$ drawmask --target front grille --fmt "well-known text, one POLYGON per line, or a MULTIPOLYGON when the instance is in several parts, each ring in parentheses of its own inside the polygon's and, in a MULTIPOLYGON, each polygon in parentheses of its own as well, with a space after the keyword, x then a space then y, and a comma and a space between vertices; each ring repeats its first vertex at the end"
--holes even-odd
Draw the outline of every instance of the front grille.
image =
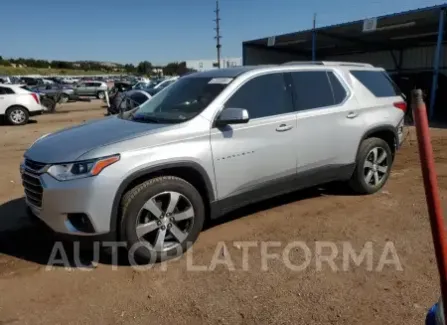
POLYGON ((42 169, 46 164, 38 162, 32 161, 34 160, 25 159, 25 166, 29 169, 33 171, 38 171, 42 169))
POLYGON ((46 165, 41 163, 35 162, 27 159, 25 162, 25 166, 24 170, 22 174, 22 184, 24 188, 27 201, 32 205, 39 208, 42 206, 43 187, 40 181, 38 170, 39 171, 46 165))

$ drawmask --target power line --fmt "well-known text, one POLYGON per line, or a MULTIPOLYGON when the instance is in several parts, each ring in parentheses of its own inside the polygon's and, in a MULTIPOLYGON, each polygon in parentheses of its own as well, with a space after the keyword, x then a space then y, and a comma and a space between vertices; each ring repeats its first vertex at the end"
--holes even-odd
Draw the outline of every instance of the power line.
POLYGON ((214 20, 216 24, 216 27, 214 28, 216 32, 216 36, 213 38, 216 39, 217 61, 217 65, 219 69, 221 66, 221 50, 222 44, 221 46, 220 40, 222 37, 220 34, 220 19, 219 12, 220 14, 219 5, 219 0, 216 0, 216 9, 214 10, 215 14, 215 18, 214 20))

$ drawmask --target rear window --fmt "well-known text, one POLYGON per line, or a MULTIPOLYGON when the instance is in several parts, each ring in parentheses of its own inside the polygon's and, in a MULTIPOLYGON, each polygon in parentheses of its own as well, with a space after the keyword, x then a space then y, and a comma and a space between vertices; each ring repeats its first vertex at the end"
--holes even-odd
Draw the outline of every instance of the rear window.
POLYGON ((363 84, 370 91, 377 97, 389 97, 400 96, 401 92, 397 86, 385 72, 381 71, 359 71, 351 71, 351 74, 363 84))

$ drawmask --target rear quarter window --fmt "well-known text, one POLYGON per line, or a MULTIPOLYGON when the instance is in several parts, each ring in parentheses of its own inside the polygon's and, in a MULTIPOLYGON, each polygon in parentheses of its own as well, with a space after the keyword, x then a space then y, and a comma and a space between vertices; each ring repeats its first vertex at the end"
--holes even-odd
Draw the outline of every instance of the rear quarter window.
POLYGON ((15 93, 11 88, 7 87, 0 87, 0 95, 14 94, 15 93))
POLYGON ((356 71, 350 71, 352 75, 366 87, 374 96, 379 97, 391 97, 400 96, 401 92, 395 83, 391 79, 384 71, 374 71, 358 70, 356 71))

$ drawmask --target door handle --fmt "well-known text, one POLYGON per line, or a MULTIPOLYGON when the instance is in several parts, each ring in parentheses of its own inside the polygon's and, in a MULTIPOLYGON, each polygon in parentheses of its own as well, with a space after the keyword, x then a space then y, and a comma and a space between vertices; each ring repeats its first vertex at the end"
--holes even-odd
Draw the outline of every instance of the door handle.
POLYGON ((287 131, 292 129, 293 127, 292 125, 283 124, 279 125, 276 129, 276 131, 281 132, 287 131))
POLYGON ((347 116, 345 117, 350 118, 351 118, 351 119, 356 117, 359 115, 355 112, 349 112, 347 116))

